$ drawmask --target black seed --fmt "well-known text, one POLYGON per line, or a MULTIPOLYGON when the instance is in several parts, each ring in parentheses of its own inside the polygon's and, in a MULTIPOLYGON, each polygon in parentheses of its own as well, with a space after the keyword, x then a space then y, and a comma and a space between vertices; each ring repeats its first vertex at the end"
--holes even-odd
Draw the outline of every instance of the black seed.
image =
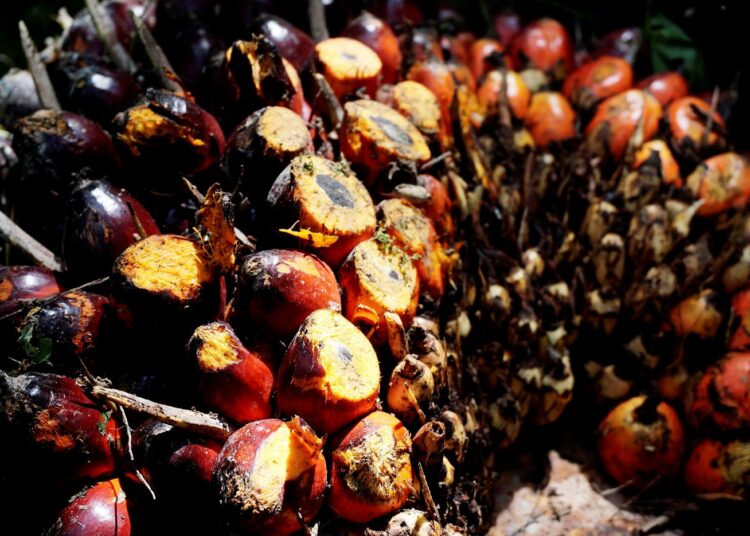
POLYGON ((350 193, 346 187, 328 175, 318 174, 316 177, 316 181, 333 203, 339 206, 350 208, 354 208, 354 201, 350 193))
POLYGON ((394 142, 403 145, 411 146, 412 140, 410 136, 400 127, 388 119, 378 116, 373 116, 372 119, 381 129, 384 134, 394 142))

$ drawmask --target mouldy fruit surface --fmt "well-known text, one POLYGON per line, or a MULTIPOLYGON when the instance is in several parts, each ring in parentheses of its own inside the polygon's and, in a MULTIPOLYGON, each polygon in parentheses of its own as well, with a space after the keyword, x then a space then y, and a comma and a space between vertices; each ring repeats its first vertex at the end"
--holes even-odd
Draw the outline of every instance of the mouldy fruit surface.
POLYGON ((331 440, 331 488, 329 500, 330 508, 343 519, 359 523, 363 523, 400 509, 412 493, 414 477, 410 460, 411 440, 409 433, 399 420, 385 412, 373 412, 331 440))

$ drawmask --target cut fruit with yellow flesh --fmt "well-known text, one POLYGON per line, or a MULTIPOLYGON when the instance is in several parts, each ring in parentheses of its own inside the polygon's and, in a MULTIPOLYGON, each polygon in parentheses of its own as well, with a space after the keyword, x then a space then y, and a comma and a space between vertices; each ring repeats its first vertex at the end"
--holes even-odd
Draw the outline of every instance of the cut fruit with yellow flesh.
POLYGON ((271 189, 268 200, 271 205, 281 202, 291 202, 299 211, 298 226, 302 229, 342 237, 355 236, 372 231, 375 226, 375 212, 371 197, 362 183, 345 166, 315 155, 301 155, 294 158, 290 165, 280 176, 271 189))
POLYGON ((352 251, 352 260, 354 264, 358 281, 364 293, 375 303, 380 304, 383 310, 400 314, 409 310, 414 300, 417 281, 416 270, 411 261, 400 249, 393 247, 388 248, 371 239, 361 243, 352 251))
POLYGON ((270 106, 262 114, 258 123, 258 134, 265 143, 265 150, 280 156, 298 154, 303 151, 311 145, 310 134, 305 122, 300 116, 287 108, 275 106, 270 106))
POLYGON ((336 94, 339 98, 362 87, 371 93, 375 91, 382 69, 382 62, 375 52, 363 43, 350 38, 340 37, 323 40, 315 46, 317 59, 321 67, 322 72, 336 94))
POLYGON ((210 262, 201 246, 190 239, 174 235, 152 235, 130 246, 115 262, 114 271, 135 287, 153 294, 167 293, 178 301, 190 301, 199 295, 203 284, 213 282, 215 277, 210 262))
POLYGON ((199 367, 204 372, 214 372, 222 370, 232 365, 242 362, 238 355, 238 341, 235 336, 227 331, 226 326, 219 324, 210 324, 201 326, 196 329, 193 337, 201 341, 201 345, 197 354, 199 367))
POLYGON ((423 134, 430 135, 437 134, 440 127, 441 114, 438 100, 435 96, 426 86, 414 81, 403 81, 393 86, 393 107, 412 122, 423 134))
POLYGON ((250 488, 245 491, 247 499, 246 503, 251 511, 258 513, 269 513, 281 510, 284 494, 284 486, 287 480, 287 466, 290 455, 290 440, 291 432, 287 426, 283 425, 269 435, 261 445, 255 457, 255 462, 251 471, 251 476, 245 484, 250 488))
POLYGON ((430 150, 423 136, 411 122, 395 110, 381 103, 370 100, 358 100, 346 103, 343 135, 348 157, 354 162, 365 165, 376 164, 383 166, 397 159, 418 162, 426 162, 431 156, 430 150))
POLYGON ((310 357, 316 360, 322 370, 322 374, 308 379, 295 380, 296 386, 303 390, 307 388, 325 391, 331 400, 363 400, 371 396, 379 390, 380 374, 378 358, 372 345, 359 329, 340 314, 329 310, 318 310, 308 317, 297 336, 304 336, 307 346, 313 349, 316 355, 310 357))

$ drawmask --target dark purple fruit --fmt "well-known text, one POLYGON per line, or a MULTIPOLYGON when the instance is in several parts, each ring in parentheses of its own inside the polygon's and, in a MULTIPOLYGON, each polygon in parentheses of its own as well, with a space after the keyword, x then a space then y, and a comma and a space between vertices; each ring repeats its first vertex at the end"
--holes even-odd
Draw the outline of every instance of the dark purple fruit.
MULTIPOLYGON (((174 181, 174 175, 197 173, 210 167, 218 160, 224 150, 225 142, 222 130, 214 117, 192 101, 184 97, 168 91, 149 89, 140 102, 117 115, 114 120, 115 142, 127 165, 134 173, 143 172, 154 181, 174 181)), ((141 184, 157 191, 164 187, 164 183, 141 184)), ((174 182, 169 187, 174 187, 174 182)))
POLYGON ((50 70, 62 105, 65 109, 79 113, 96 121, 102 125, 108 126, 116 114, 131 105, 138 97, 140 88, 131 75, 125 71, 117 70, 95 62, 91 63, 78 54, 66 54, 52 65, 50 70))
POLYGON ((112 312, 109 299, 96 294, 80 291, 74 291, 63 294, 39 307, 31 309, 18 327, 17 353, 19 358, 29 359, 33 364, 44 365, 50 364, 56 371, 73 372, 80 370, 80 358, 92 370, 101 369, 96 360, 110 333, 110 323, 112 312))
MULTIPOLYGON (((61 112, 45 109, 36 112, 18 121, 14 132, 13 146, 17 154, 21 171, 20 179, 28 192, 38 193, 51 190, 58 196, 63 196, 72 185, 72 179, 86 166, 99 175, 113 176, 119 172, 119 159, 109 136, 99 124, 83 116, 69 112, 61 112)), ((62 206, 62 197, 58 199, 62 206)))
MULTIPOLYGON (((129 15, 128 10, 133 10, 135 14, 143 19, 149 27, 154 28, 156 19, 152 3, 139 0, 109 0, 101 4, 115 27, 117 38, 126 49, 132 45, 135 33, 135 29, 129 15)), ((82 10, 77 14, 62 41, 62 48, 67 51, 91 54, 101 56, 105 54, 106 49, 99 38, 90 15, 87 10, 82 10)))
POLYGON ((256 19, 253 25, 253 30, 264 35, 275 45, 282 57, 291 63, 300 73, 306 69, 314 57, 314 43, 311 37, 298 28, 286 21, 273 15, 262 15, 256 19))
POLYGON ((93 180, 80 183, 69 196, 67 205, 63 244, 63 257, 68 269, 81 279, 88 280, 105 275, 110 271, 114 261, 127 247, 141 239, 154 234, 159 234, 159 227, 147 210, 133 197, 126 191, 103 180, 93 180))
POLYGON ((73 379, 53 374, 28 373, 13 378, 0 370, 0 434, 2 438, 0 464, 4 475, 12 474, 20 476, 26 481, 36 481, 45 486, 105 477, 114 473, 118 467, 116 461, 120 445, 120 425, 116 418, 96 404, 73 379))
POLYGON ((24 306, 23 300, 45 299, 58 293, 62 290, 53 272, 45 268, 33 266, 2 266, 0 270, 0 317, 14 313, 24 306))

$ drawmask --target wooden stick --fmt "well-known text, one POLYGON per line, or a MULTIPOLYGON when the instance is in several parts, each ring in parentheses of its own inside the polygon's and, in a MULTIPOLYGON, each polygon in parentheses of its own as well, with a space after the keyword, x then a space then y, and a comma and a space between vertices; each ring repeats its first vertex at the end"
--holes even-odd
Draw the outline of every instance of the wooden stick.
POLYGON ((151 401, 124 391, 95 384, 89 390, 94 397, 106 400, 128 410, 147 415, 159 421, 190 431, 203 435, 209 436, 223 442, 228 438, 233 431, 226 423, 211 415, 196 411, 179 408, 151 401))
POLYGON ((107 12, 101 8, 98 0, 85 0, 86 6, 91 16, 98 36, 104 45, 110 57, 118 68, 132 74, 136 72, 137 67, 134 61, 122 45, 117 36, 115 27, 107 12))
POLYGON ((316 43, 329 38, 329 32, 327 26, 324 7, 322 1, 323 0, 308 0, 308 14, 310 22, 311 35, 316 43))
POLYGON ((129 10, 129 15, 136 29, 136 33, 144 48, 151 64, 156 72, 163 87, 168 90, 183 95, 185 91, 180 80, 163 51, 156 41, 150 30, 141 19, 131 10, 129 10))
POLYGON ((43 107, 57 111, 62 111, 61 106, 49 77, 45 64, 44 64, 23 20, 18 23, 22 47, 27 61, 29 69, 35 84, 38 96, 43 107))
POLYGON ((42 244, 32 237, 21 228, 6 215, 0 211, 0 236, 31 259, 41 266, 45 267, 53 271, 60 272, 65 270, 62 261, 52 252, 42 244))
POLYGON ((314 80, 318 89, 319 94, 321 95, 325 102, 331 124, 332 129, 337 130, 343 121, 344 113, 343 108, 328 82, 322 74, 318 73, 314 73, 314 80))

